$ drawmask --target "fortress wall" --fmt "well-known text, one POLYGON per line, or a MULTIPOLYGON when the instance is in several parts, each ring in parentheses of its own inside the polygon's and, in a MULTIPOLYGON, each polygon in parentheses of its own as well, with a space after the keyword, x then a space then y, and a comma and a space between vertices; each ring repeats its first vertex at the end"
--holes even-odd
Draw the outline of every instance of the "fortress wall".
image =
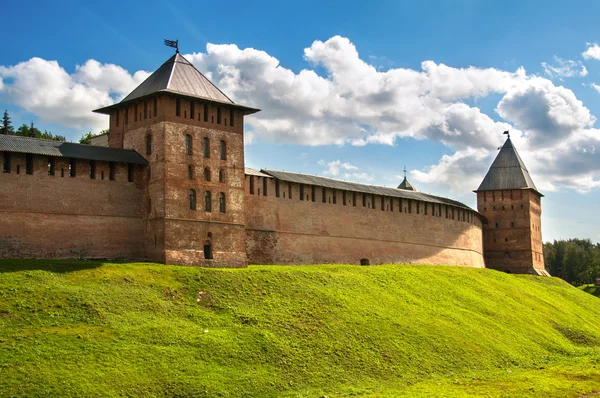
MULTIPOLYGON (((115 163, 115 180, 109 180, 109 163, 97 161, 95 179, 90 179, 90 163, 86 160, 76 159, 76 176, 69 177, 69 158, 54 158, 54 176, 48 175, 48 157, 34 155, 32 174, 27 174, 25 154, 11 153, 11 169, 9 173, 0 173, 0 258, 117 258, 144 259, 143 246, 144 223, 142 217, 142 194, 143 190, 142 167, 134 166, 134 182, 128 182, 128 164, 115 163)), ((5 155, 0 152, 0 165, 5 155)))
POLYGON ((246 226, 248 259, 250 263, 271 264, 349 263, 358 265, 361 259, 368 259, 370 264, 391 263, 418 263, 484 267, 482 252, 482 227, 480 219, 476 212, 449 206, 429 203, 403 200, 401 208, 399 199, 366 194, 363 208, 363 193, 346 192, 346 205, 342 191, 334 192, 326 188, 324 204, 322 187, 315 187, 314 202, 312 187, 306 184, 302 189, 304 200, 300 200, 300 185, 279 181, 279 197, 275 196, 275 179, 254 177, 253 188, 254 193, 250 193, 250 177, 246 175, 246 226))

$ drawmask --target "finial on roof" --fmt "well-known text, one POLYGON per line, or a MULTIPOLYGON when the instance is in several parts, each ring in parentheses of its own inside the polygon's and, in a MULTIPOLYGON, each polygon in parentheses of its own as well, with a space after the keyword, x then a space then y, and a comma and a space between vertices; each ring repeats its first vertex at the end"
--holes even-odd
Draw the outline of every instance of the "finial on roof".
POLYGON ((506 134, 508 137, 506 138, 510 139, 510 135, 509 130, 506 131, 502 134, 506 134))
POLYGON ((404 177, 406 180, 406 174, 407 172, 405 164, 404 166, 404 170, 403 168, 404 173, 404 177))
POLYGON ((396 188, 399 189, 412 191, 416 191, 416 189, 408 182, 407 177, 407 172, 406 167, 405 165, 403 170, 404 172, 404 178, 400 185, 396 188))
POLYGON ((165 45, 171 47, 176 48, 176 53, 179 53, 178 44, 178 40, 176 40, 174 41, 165 39, 164 42, 165 45))

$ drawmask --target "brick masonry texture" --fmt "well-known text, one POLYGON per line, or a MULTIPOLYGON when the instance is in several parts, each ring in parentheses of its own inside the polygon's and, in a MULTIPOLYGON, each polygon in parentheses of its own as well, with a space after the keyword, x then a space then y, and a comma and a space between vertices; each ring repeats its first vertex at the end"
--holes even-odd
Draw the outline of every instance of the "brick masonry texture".
POLYGON ((75 177, 69 177, 69 159, 55 158, 55 176, 48 176, 48 157, 34 156, 34 174, 26 174, 25 154, 12 153, 10 173, 0 173, 0 258, 30 257, 51 258, 117 258, 154 261, 162 263, 214 267, 245 267, 248 263, 275 264, 347 263, 353 264, 412 263, 482 267, 486 265, 498 268, 509 266, 515 272, 543 266, 540 225, 541 208, 539 195, 532 191, 478 194, 478 212, 451 206, 368 195, 363 199, 362 193, 344 192, 326 189, 324 203, 322 187, 314 188, 263 177, 244 175, 243 113, 240 109, 168 94, 157 94, 132 104, 120 105, 110 116, 109 146, 117 148, 133 149, 146 158, 148 166, 134 166, 134 182, 128 182, 128 164, 116 164, 116 180, 109 180, 109 163, 96 162, 95 179, 90 178, 90 161, 77 160, 75 177), (226 147, 226 157, 221 157, 221 141, 226 147), (209 143, 208 153, 204 149, 206 139, 209 143), (276 183, 280 188, 276 198, 276 183))

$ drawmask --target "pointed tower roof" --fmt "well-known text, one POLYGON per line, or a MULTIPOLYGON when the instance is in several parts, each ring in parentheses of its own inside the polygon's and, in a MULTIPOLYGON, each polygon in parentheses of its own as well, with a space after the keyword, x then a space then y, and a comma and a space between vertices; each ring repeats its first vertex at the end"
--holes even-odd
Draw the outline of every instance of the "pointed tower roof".
POLYGON ((260 110, 235 104, 232 100, 228 97, 205 76, 199 71, 184 57, 180 54, 176 53, 165 62, 153 73, 119 103, 106 107, 95 110, 94 112, 101 113, 108 113, 117 106, 125 103, 144 98, 157 93, 169 93, 176 94, 191 98, 205 100, 245 109, 248 114, 256 112, 260 110))
POLYGON ((396 188, 399 189, 411 191, 416 191, 416 189, 410 184, 405 176, 403 180, 399 186, 396 188))
POLYGON ((539 193, 530 176, 528 171, 509 137, 504 144, 479 187, 475 192, 482 191, 520 189, 532 189, 539 193))

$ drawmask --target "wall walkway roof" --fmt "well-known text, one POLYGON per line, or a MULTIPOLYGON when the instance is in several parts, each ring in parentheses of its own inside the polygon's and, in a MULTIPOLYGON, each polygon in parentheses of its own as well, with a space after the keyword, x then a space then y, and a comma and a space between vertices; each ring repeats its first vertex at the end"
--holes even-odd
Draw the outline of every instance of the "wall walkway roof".
POLYGON ((50 156, 93 160, 136 164, 147 165, 147 160, 137 152, 133 150, 122 149, 79 144, 34 138, 0 134, 0 151, 50 156))

